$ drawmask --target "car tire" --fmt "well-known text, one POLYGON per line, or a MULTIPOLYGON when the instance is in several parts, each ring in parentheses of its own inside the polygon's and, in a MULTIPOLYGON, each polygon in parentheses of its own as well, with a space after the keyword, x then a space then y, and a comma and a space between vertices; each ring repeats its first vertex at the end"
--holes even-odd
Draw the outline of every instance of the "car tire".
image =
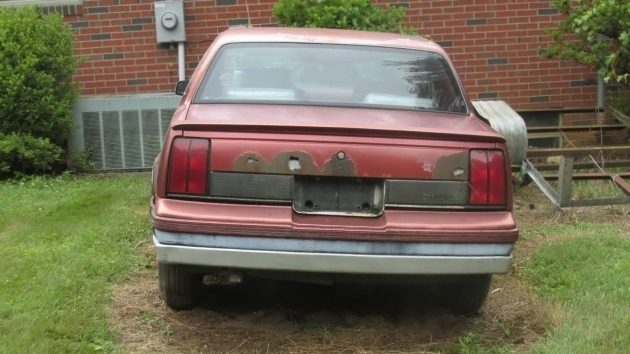
POLYGON ((482 275, 472 275, 457 282, 441 284, 440 289, 440 297, 442 304, 449 308, 454 314, 461 315, 477 315, 479 311, 486 299, 488 294, 491 281, 491 274, 484 274, 482 275))
POLYGON ((184 266, 174 264, 158 263, 158 274, 160 290, 162 296, 167 306, 176 311, 187 310, 193 309, 198 304, 201 285, 201 276, 192 272, 184 266))

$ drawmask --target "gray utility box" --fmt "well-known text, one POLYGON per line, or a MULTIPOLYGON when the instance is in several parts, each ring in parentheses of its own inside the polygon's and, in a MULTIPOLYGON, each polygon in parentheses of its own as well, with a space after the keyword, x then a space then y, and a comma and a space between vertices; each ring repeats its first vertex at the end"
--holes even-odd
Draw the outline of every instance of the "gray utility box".
POLYGON ((183 0, 168 0, 164 1, 154 2, 157 43, 164 43, 183 42, 186 40, 185 27, 185 22, 183 4, 183 0))

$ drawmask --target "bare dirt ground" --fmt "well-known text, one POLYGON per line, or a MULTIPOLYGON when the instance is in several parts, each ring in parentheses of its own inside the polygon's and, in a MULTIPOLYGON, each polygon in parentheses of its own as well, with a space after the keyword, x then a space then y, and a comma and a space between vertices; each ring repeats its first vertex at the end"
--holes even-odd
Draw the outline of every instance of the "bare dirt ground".
MULTIPOLYGON (((533 240, 520 240, 517 246, 514 263, 510 274, 494 276, 490 294, 481 314, 475 317, 454 316, 444 309, 440 308, 426 286, 358 286, 334 287, 273 281, 256 281, 233 287, 213 288, 206 292, 201 306, 193 311, 176 312, 167 308, 160 299, 155 264, 116 287, 111 321, 119 330, 124 351, 136 353, 365 353, 456 353, 460 338, 474 331, 484 344, 510 343, 516 351, 524 351, 544 334, 546 329, 562 320, 562 313, 551 305, 542 303, 535 297, 521 276, 522 264, 545 239, 537 238, 533 240)), ((575 217, 576 212, 586 218, 592 213, 588 210, 565 213, 552 210, 543 198, 527 196, 515 199, 515 214, 521 228, 541 223, 562 223, 575 217)), ((154 259, 152 246, 148 240, 143 246, 147 258, 154 259)), ((609 218, 627 221, 627 216, 613 214, 609 218)), ((534 188, 529 187, 529 193, 537 193, 534 188)))

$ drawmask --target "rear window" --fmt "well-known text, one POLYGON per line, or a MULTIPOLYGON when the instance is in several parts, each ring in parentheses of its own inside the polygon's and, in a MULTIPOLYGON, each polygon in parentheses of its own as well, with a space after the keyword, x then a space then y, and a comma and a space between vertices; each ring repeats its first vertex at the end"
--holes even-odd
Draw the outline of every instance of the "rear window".
POLYGON ((195 103, 266 103, 366 107, 385 107, 416 110, 427 110, 460 113, 466 113, 467 109, 462 93, 446 60, 439 54, 425 51, 364 46, 291 43, 240 43, 226 45, 220 49, 207 72, 195 97, 195 103))

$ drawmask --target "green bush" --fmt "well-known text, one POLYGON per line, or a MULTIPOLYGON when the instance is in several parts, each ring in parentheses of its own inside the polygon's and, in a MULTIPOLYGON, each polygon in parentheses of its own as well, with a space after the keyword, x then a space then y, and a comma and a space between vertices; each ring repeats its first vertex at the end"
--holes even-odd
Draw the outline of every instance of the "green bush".
POLYGON ((26 134, 13 133, 6 135, 0 133, 0 178, 20 177, 36 173, 42 173, 49 172, 62 155, 62 149, 58 146, 52 143, 46 138, 36 138, 30 135, 26 134))
POLYGON ((67 159, 68 170, 72 172, 88 172, 93 171, 96 167, 96 163, 92 159, 92 150, 88 149, 74 151, 68 154, 67 159))
POLYGON ((406 8, 401 6, 388 6, 386 10, 375 5, 369 0, 280 0, 273 6, 273 12, 280 25, 291 27, 307 27, 364 30, 413 34, 414 30, 403 25, 406 8))
MULTIPOLYGON (((55 156, 60 146, 65 145, 72 123, 72 105, 78 93, 72 79, 79 62, 73 52, 73 34, 69 27, 63 23, 62 16, 58 14, 42 15, 36 7, 19 7, 17 8, 0 8, 0 133, 7 137, 15 137, 14 132, 25 140, 21 146, 15 145, 7 150, 7 142, 3 141, 5 152, 11 150, 14 158, 44 157, 41 150, 30 152, 23 149, 33 148, 38 149, 48 145, 52 149, 49 157, 55 156)), ((4 169, 7 165, 19 167, 19 172, 47 170, 50 161, 35 162, 29 160, 8 162, 2 159, 4 169)))
POLYGON ((599 70, 606 82, 630 85, 630 1, 624 0, 554 0, 552 4, 566 17, 559 22, 557 27, 548 31, 554 43, 543 50, 543 55, 547 56, 573 60, 593 67, 599 70))

